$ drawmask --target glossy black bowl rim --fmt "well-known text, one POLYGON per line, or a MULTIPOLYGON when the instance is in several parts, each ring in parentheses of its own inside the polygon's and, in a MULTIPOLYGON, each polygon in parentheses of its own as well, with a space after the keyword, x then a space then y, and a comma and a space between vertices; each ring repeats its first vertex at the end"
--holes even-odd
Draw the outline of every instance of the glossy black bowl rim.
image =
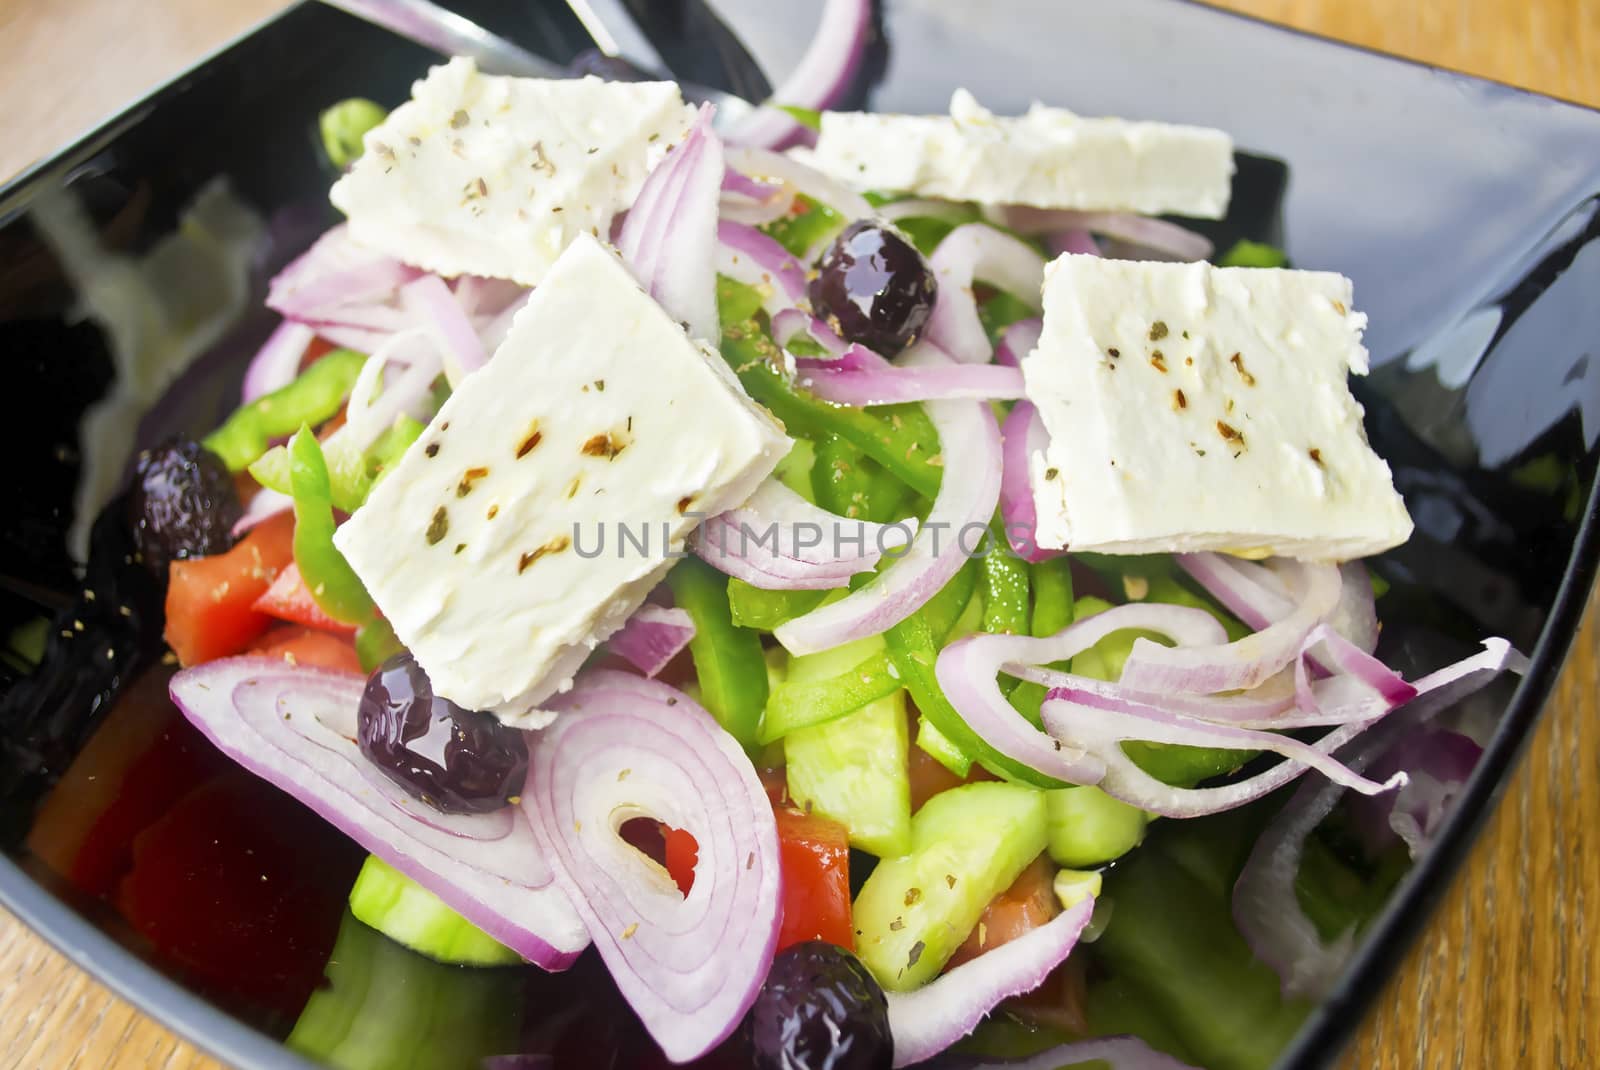
MULTIPOLYGON (((1414 941, 1457 872, 1530 741, 1578 630, 1600 563, 1600 478, 1597 474, 1553 604, 1531 656, 1530 668, 1513 694, 1493 736, 1429 854, 1407 874, 1374 923, 1363 934, 1360 947, 1331 994, 1311 1014, 1276 1064, 1281 1070, 1307 1070, 1328 1065, 1341 1054, 1371 1002, 1414 941)), ((148 1016, 224 1062, 248 1070, 314 1070, 314 1065, 266 1034, 242 1022, 145 962, 31 877, 11 859, 0 854, 0 903, 71 961, 148 1016)), ((22 188, 84 156, 91 147, 107 141, 157 102, 182 90, 187 79, 239 44, 312 0, 296 0, 213 50, 52 154, 29 165, 0 187, 0 217, 6 215, 22 188)), ((1194 0, 1176 0, 1202 7, 1218 17, 1253 23, 1382 62, 1413 66, 1585 111, 1584 105, 1301 30, 1194 0)))

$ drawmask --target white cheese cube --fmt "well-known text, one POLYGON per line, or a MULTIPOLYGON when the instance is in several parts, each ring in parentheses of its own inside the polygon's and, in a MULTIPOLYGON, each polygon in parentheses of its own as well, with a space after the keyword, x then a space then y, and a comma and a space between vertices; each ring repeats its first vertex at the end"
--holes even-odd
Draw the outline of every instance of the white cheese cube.
POLYGON ((721 358, 694 341, 640 288, 617 257, 590 236, 579 236, 533 293, 490 362, 463 381, 418 440, 334 539, 441 696, 528 728, 548 723, 538 704, 566 684, 583 659, 631 614, 678 555, 698 519, 738 505, 772 470, 792 445, 773 417, 746 396, 721 358))
POLYGON ((332 188, 329 198, 348 217, 351 235, 360 242, 417 267, 443 275, 475 274, 537 285, 565 248, 580 234, 607 235, 614 216, 632 204, 650 170, 688 130, 695 114, 671 82, 620 83, 595 78, 548 80, 483 75, 469 59, 458 58, 434 69, 413 87, 413 96, 364 137, 365 153, 332 188))
POLYGON ((1122 554, 1211 550, 1339 562, 1379 552, 1405 542, 1413 526, 1387 466, 1367 444, 1360 406, 1349 392, 1347 374, 1366 374, 1368 356, 1360 341, 1367 318, 1352 308, 1352 283, 1338 274, 1109 260, 1067 254, 1047 267, 1042 333, 1037 349, 1022 362, 1028 396, 1038 407, 1049 435, 1049 447, 1030 462, 1040 546, 1122 554))
POLYGON ((808 161, 842 181, 864 189, 891 190, 988 205, 1026 205, 1038 208, 1182 215, 1199 218, 1222 218, 1228 209, 1234 165, 1232 140, 1222 131, 1160 123, 1079 117, 1068 111, 1036 105, 1023 117, 995 117, 963 90, 956 91, 950 117, 827 112, 822 116, 820 136, 808 161))

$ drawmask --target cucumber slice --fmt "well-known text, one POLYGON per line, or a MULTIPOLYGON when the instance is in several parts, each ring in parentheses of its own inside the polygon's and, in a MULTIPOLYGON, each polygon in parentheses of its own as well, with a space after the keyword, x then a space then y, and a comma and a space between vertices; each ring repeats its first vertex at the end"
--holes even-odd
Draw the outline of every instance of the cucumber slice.
POLYGON ((1111 797, 1095 787, 1071 787, 1046 792, 1046 807, 1049 856, 1059 865, 1071 868, 1081 868, 1102 865, 1122 856, 1141 842, 1149 816, 1136 808, 1111 797))
POLYGON ((970 774, 971 757, 964 752, 931 721, 919 714, 916 745, 956 776, 964 779, 970 774))
POLYGON ((1044 849, 1047 840, 1044 792, 1029 787, 1001 782, 984 782, 953 788, 930 799, 912 820, 912 848, 910 854, 881 861, 864 884, 854 905, 858 955, 887 991, 913 990, 936 976, 976 924, 989 902, 1012 883, 1044 849))
POLYGON ((524 961, 513 951, 498 943, 440 900, 437 896, 377 857, 369 855, 352 889, 348 903, 356 918, 404 946, 443 963, 472 966, 516 965, 524 961))
POLYGON ((1098 871, 1089 871, 1062 869, 1054 877, 1052 887, 1055 895, 1063 910, 1069 910, 1086 898, 1097 898, 1101 894, 1103 881, 1102 876, 1098 871))
POLYGON ((346 914, 326 968, 327 983, 313 992, 285 1043, 291 1050, 339 1070, 478 1070, 486 1056, 515 1049, 526 1000, 525 970, 469 971, 425 959, 393 942, 346 914))
POLYGON ((897 691, 838 719, 789 733, 784 740, 787 783, 791 799, 804 808, 837 821, 848 829, 850 845, 882 858, 905 854, 911 843, 910 785, 908 767, 908 728, 904 692, 897 691))

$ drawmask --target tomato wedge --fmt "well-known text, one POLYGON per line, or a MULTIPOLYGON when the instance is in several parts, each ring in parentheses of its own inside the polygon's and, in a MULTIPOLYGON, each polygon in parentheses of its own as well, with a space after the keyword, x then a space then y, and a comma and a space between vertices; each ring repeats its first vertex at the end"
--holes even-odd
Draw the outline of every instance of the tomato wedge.
POLYGON ((977 926, 952 957, 947 968, 953 968, 1047 923, 1061 911, 1053 890, 1054 868, 1045 856, 1041 856, 1028 866, 1010 887, 992 900, 981 915, 977 926))
POLYGON ((823 940, 853 951, 854 945, 849 877, 849 851, 847 829, 837 822, 788 807, 779 807, 775 811, 779 839, 783 918, 778 941, 778 950, 810 940, 823 940))
POLYGON ((688 832, 662 824, 661 831, 663 836, 665 866, 683 895, 687 896, 693 886, 698 855, 698 845, 693 835, 688 832))
POLYGON ((185 667, 236 654, 270 627, 273 618, 254 609, 255 602, 267 591, 280 572, 292 562, 293 516, 286 513, 261 523, 228 552, 221 554, 171 562, 166 608, 165 639, 185 667))
POLYGON ((296 563, 292 561, 276 576, 269 588, 253 603, 253 609, 283 621, 338 634, 355 635, 356 626, 335 619, 322 610, 304 581, 296 563))
POLYGON ((361 674, 363 670, 353 642, 349 637, 336 635, 303 626, 281 625, 265 633, 246 647, 243 653, 280 658, 297 665, 306 665, 361 674))

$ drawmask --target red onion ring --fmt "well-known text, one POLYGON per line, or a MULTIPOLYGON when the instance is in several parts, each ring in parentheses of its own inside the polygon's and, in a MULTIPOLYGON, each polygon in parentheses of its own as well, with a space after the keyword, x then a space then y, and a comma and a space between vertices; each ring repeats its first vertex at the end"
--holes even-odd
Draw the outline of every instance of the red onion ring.
POLYGON ((436 275, 423 275, 401 289, 401 304, 411 315, 411 322, 417 324, 430 335, 444 357, 444 370, 453 384, 487 363, 487 354, 473 325, 445 283, 436 275))
POLYGON ((845 357, 831 360, 801 358, 797 363, 802 373, 798 383, 818 397, 833 403, 857 407, 942 400, 1013 400, 1025 397, 1022 375, 1019 369, 990 365, 951 365, 927 367, 908 367, 895 365, 860 345, 852 346, 845 357))
POLYGON ((894 1047, 893 1067, 904 1067, 933 1057, 972 1032, 982 1019, 1001 1001, 1036 989, 1069 956, 1093 913, 1095 898, 1087 897, 1049 922, 984 953, 947 972, 918 989, 906 993, 887 992, 889 1024, 894 1047))
POLYGON ((872 28, 872 0, 825 0, 817 32, 794 70, 774 90, 770 103, 729 126, 723 133, 730 143, 779 149, 805 137, 810 132, 792 117, 771 104, 780 104, 822 111, 841 101, 859 71, 872 28))
POLYGON ((637 609, 620 630, 606 639, 609 650, 625 659, 647 677, 653 678, 689 644, 696 632, 692 618, 685 610, 647 603, 637 609))
MULTIPOLYGON (((782 624, 773 634, 790 653, 806 655, 880 632, 911 615, 941 589, 962 565, 962 542, 974 530, 985 531, 998 503, 1001 462, 1001 438, 992 412, 985 402, 931 401, 925 406, 939 436, 944 471, 941 486, 925 522, 908 549, 888 568, 863 587, 839 601, 825 605, 782 624), (942 553, 938 541, 947 535, 942 553)), ((949 366, 951 358, 925 341, 912 348, 902 360, 905 367, 949 366)))
MULTIPOLYGON (((776 180, 813 201, 831 208, 842 217, 840 228, 856 219, 873 218, 876 214, 869 202, 858 193, 791 155, 754 148, 735 148, 730 146, 727 153, 729 163, 738 171, 754 178, 776 180)), ((833 235, 828 234, 825 240, 831 242, 833 235)))
POLYGON ((1226 635, 1219 623, 1202 609, 1165 604, 1137 603, 1117 607, 1073 623, 1054 636, 1042 638, 1007 635, 974 635, 952 642, 941 651, 935 665, 936 678, 949 701, 973 731, 998 752, 1047 776, 1072 784, 1095 784, 1104 776, 1104 763, 1083 749, 1066 745, 1030 724, 1009 703, 999 687, 998 674, 1016 665, 1044 664, 1073 657, 1114 632, 1132 628, 1158 632, 1181 644, 1207 645, 1226 635))
POLYGON ((985 280, 1040 311, 1045 262, 1036 250, 1014 237, 985 224, 975 223, 957 227, 939 243, 930 260, 939 287, 925 337, 962 363, 988 363, 994 352, 980 318, 972 291, 973 280, 985 280))
POLYGON ((286 386, 297 377, 301 361, 315 336, 315 332, 307 325, 285 320, 271 334, 247 366, 241 386, 241 404, 247 404, 256 399, 286 386))
MULTIPOLYGON (((1121 241, 1147 251, 1163 259, 1195 261, 1208 259, 1214 251, 1213 242, 1194 231, 1158 218, 1118 212, 1091 212, 1018 206, 1004 206, 988 210, 985 214, 1010 230, 1026 236, 1057 235, 1066 232, 1090 232, 1121 241)), ((1062 249, 1061 252, 1090 252, 1098 255, 1098 249, 1062 249)))
POLYGON ((805 299, 806 285, 805 273, 799 262, 775 240, 751 226, 725 220, 718 224, 718 245, 716 251, 716 272, 752 287, 761 295, 765 309, 771 317, 777 317, 805 299))
POLYGON ((732 1033, 757 995, 771 963, 779 925, 779 864, 776 828, 771 806, 751 763, 735 741, 689 696, 656 682, 616 672, 593 672, 551 703, 562 715, 531 739, 529 777, 522 804, 541 852, 552 863, 558 884, 569 892, 618 988, 666 1055, 678 1063, 698 1057, 732 1033), (685 897, 664 869, 621 839, 618 830, 629 818, 651 817, 693 834, 699 848, 695 882, 685 897))
POLYGON ((1041 548, 1037 541, 1037 514, 1031 479, 1032 458, 1043 453, 1048 443, 1048 433, 1036 406, 1025 399, 1014 405, 1002 426, 1002 477, 999 503, 1007 541, 1017 555, 1032 564, 1064 555, 1065 550, 1041 548))
POLYGON ((694 338, 717 338, 716 277, 715 270, 719 201, 726 171, 721 142, 711 130, 714 107, 704 105, 688 135, 663 158, 649 176, 622 224, 617 245, 639 282, 676 319, 686 324, 694 338))
POLYGON ((845 586, 853 575, 875 569, 883 553, 900 550, 914 537, 917 525, 914 516, 896 524, 879 524, 844 518, 812 504, 777 480, 768 478, 741 507, 708 519, 697 532, 692 549, 716 569, 763 589, 790 590, 827 590, 845 586))
POLYGON ((483 823, 464 815, 437 815, 425 823, 399 806, 361 770, 366 759, 346 732, 365 685, 359 675, 289 665, 283 660, 245 657, 214 661, 177 673, 170 685, 171 698, 204 735, 242 766, 295 796, 372 853, 412 877, 497 940, 548 970, 565 969, 589 942, 585 926, 546 865, 527 821, 486 814, 483 823), (463 835, 460 825, 481 827, 482 834, 463 835))
POLYGON ((1011 367, 1020 367, 1021 361, 1037 347, 1042 331, 1042 318, 1032 317, 1014 322, 1003 333, 995 354, 996 363, 1011 367))

